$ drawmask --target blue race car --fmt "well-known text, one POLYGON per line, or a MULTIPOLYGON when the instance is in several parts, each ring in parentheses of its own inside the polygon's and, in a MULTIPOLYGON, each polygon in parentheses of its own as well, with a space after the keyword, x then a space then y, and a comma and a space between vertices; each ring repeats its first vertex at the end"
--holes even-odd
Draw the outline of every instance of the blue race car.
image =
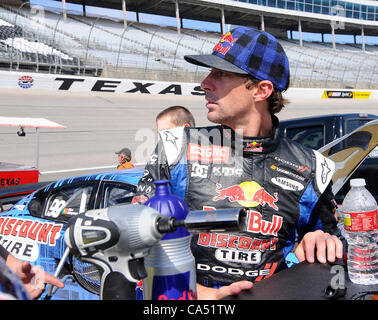
POLYGON ((39 266, 49 273, 54 275, 60 262, 61 272, 57 276, 65 282, 65 288, 56 290, 46 289, 40 299, 68 300, 92 300, 99 299, 100 280, 97 268, 91 264, 83 262, 69 254, 65 244, 64 237, 67 221, 73 216, 91 209, 100 209, 119 204, 130 203, 136 191, 138 181, 143 176, 143 169, 126 169, 108 172, 77 176, 63 179, 53 182, 34 192, 19 201, 9 210, 0 214, 0 243, 17 258, 28 261, 32 264, 39 266))

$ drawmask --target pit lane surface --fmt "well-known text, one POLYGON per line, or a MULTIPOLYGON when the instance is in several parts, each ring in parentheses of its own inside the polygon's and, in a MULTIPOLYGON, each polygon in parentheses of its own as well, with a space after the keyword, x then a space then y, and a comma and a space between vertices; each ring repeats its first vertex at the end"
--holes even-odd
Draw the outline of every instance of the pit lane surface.
MULTIPOLYGON (((100 169, 65 172, 55 172, 81 168, 111 167, 116 165, 116 159, 115 152, 126 146, 132 150, 134 163, 142 163, 146 162, 156 143, 155 117, 164 108, 174 105, 182 105, 190 109, 195 117, 197 126, 212 124, 206 118, 206 110, 204 96, 149 95, 145 94, 88 93, 10 90, 0 89, 0 104, 1 116, 16 117, 30 117, 45 118, 63 125, 68 129, 40 129, 39 169, 43 173, 39 181, 47 181, 78 174, 104 170, 100 169)), ((290 102, 284 110, 279 113, 278 117, 282 120, 298 117, 334 113, 377 113, 377 100, 341 99, 329 99, 298 97, 290 97, 290 102)), ((0 127, 0 161, 34 166, 36 157, 36 130, 32 128, 25 128, 26 137, 19 137, 16 133, 18 128, 6 127, 0 127)))

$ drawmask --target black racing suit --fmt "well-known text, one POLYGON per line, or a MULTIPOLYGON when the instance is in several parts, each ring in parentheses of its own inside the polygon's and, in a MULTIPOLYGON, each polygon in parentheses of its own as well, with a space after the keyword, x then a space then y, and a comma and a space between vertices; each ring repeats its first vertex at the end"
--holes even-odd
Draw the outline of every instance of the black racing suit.
POLYGON ((145 169, 144 175, 138 186, 137 196, 134 201, 143 202, 154 194, 154 180, 170 179, 172 192, 184 199, 190 210, 212 210, 224 208, 244 207, 249 209, 245 231, 234 233, 203 233, 193 235, 191 249, 196 260, 197 272, 197 282, 206 286, 216 287, 244 279, 251 281, 259 281, 286 267, 285 257, 293 248, 295 242, 301 239, 306 232, 321 229, 332 234, 338 234, 337 222, 332 212, 332 194, 330 183, 334 168, 334 163, 314 150, 307 149, 296 143, 278 135, 278 119, 273 115, 273 136, 252 138, 241 136, 226 126, 216 126, 200 128, 176 128, 161 132, 161 139, 145 169))

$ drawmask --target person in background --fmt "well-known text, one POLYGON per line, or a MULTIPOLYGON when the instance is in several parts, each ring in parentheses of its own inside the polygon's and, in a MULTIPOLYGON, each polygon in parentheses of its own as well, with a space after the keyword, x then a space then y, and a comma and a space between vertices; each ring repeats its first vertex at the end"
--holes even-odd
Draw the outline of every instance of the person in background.
POLYGON ((131 152, 129 148, 124 148, 114 154, 117 154, 118 156, 118 163, 117 169, 125 169, 134 168, 134 164, 131 161, 131 152))
POLYGON ((171 129, 177 127, 195 127, 195 120, 191 112, 186 108, 182 106, 172 106, 163 110, 157 115, 156 119, 156 123, 157 131, 166 130, 171 129))

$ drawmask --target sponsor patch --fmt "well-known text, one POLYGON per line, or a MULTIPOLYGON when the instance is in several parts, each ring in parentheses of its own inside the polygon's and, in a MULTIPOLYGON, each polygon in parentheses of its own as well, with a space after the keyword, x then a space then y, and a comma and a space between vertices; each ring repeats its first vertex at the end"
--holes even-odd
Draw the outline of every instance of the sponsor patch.
POLYGON ((261 213, 251 210, 248 213, 248 220, 247 231, 257 233, 259 233, 263 235, 271 235, 277 237, 278 232, 281 228, 283 224, 283 219, 281 216, 275 215, 272 216, 272 221, 268 221, 263 219, 261 213))
MULTIPOLYGON (((201 246, 207 247, 218 248, 225 248, 239 250, 244 252, 249 251, 258 251, 262 252, 266 250, 276 250, 276 243, 278 242, 278 238, 262 239, 256 238, 252 238, 247 236, 243 236, 235 234, 221 233, 200 233, 198 239, 197 244, 201 246)), ((261 227, 261 221, 259 221, 260 225, 261 227)))
POLYGON ((312 151, 314 152, 316 159, 316 181, 318 188, 321 193, 323 193, 323 192, 329 183, 333 175, 335 168, 335 163, 331 160, 323 156, 322 154, 315 150, 312 151))
POLYGON ((262 144, 255 141, 252 142, 244 144, 243 151, 248 152, 262 152, 263 150, 262 144))
POLYGON ((183 133, 184 127, 178 127, 168 130, 164 130, 159 132, 161 138, 164 145, 165 152, 167 159, 168 164, 170 165, 176 161, 180 152, 182 147, 183 133))
POLYGON ((233 38, 231 32, 226 32, 228 33, 224 34, 217 44, 214 46, 213 51, 216 51, 224 55, 227 53, 234 44, 238 38, 233 38))
POLYGON ((294 191, 299 191, 303 190, 304 186, 300 183, 294 180, 288 178, 282 177, 275 177, 271 179, 272 183, 273 183, 279 186, 285 190, 294 191))
POLYGON ((294 172, 281 168, 275 165, 271 165, 271 169, 276 171, 282 174, 284 174, 292 177, 297 179, 304 182, 305 178, 299 175, 294 172))
POLYGON ((233 275, 237 275, 251 277, 257 277, 254 281, 256 282, 269 277, 274 274, 275 271, 277 266, 277 262, 273 262, 275 263, 268 263, 262 268, 264 269, 256 270, 243 270, 238 268, 218 266, 211 266, 206 264, 202 264, 198 263, 197 266, 197 270, 206 271, 210 272, 209 271, 220 274, 225 274, 225 273, 233 275))
POLYGON ((261 261, 261 252, 257 251, 247 251, 249 252, 226 249, 217 249, 215 252, 215 258, 220 261, 233 262, 240 263, 255 264, 259 264, 261 261))
POLYGON ((207 146, 203 146, 196 144, 188 143, 187 159, 191 161, 198 161, 204 163, 229 163, 230 148, 229 147, 213 145, 207 146))
POLYGON ((217 182, 215 191, 217 195, 213 197, 213 201, 217 201, 227 199, 231 202, 238 202, 241 206, 246 207, 255 207, 259 205, 264 206, 269 206, 278 212, 278 206, 275 204, 278 200, 278 194, 274 193, 273 195, 268 192, 255 181, 245 181, 239 184, 226 187, 224 187, 217 182))

